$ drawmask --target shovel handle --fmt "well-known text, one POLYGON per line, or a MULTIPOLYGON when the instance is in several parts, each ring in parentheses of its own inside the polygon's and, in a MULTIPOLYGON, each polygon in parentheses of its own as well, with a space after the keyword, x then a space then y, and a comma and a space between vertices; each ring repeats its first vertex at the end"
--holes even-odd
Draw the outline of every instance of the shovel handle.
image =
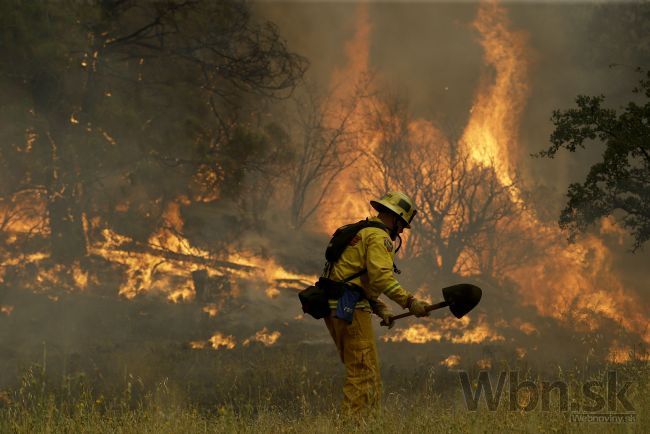
MULTIPOLYGON (((444 301, 431 305, 427 306, 425 310, 428 312, 446 307, 450 305, 450 303, 446 301, 444 301)), ((393 321, 414 315, 414 314, 410 312, 406 312, 395 316, 391 316, 391 320, 393 321)), ((381 325, 386 325, 384 321, 382 319, 381 325)))

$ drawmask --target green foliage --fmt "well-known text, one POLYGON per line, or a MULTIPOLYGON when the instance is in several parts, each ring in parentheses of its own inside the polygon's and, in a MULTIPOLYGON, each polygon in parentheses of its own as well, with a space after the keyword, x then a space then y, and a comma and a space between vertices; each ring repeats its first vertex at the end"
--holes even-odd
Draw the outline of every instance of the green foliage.
POLYGON ((568 191, 568 202, 560 217, 560 226, 568 231, 571 240, 605 216, 619 217, 622 224, 634 238, 634 249, 641 247, 650 237, 650 71, 647 71, 634 91, 640 101, 630 101, 620 112, 602 107, 605 100, 604 96, 577 96, 577 108, 566 110, 555 110, 551 118, 555 128, 551 136, 552 147, 538 154, 552 159, 562 147, 571 152, 587 147, 595 139, 607 145, 600 161, 592 166, 584 182, 570 184, 568 191))

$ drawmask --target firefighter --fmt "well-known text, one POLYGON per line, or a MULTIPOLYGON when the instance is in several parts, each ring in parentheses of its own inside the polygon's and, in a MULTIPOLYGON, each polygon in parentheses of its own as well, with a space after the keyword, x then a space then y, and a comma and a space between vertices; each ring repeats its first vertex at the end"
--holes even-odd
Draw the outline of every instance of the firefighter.
POLYGON ((411 222, 416 213, 415 205, 407 195, 401 192, 389 192, 380 199, 369 201, 373 208, 378 211, 377 216, 368 220, 383 223, 384 227, 366 227, 360 230, 344 250, 340 258, 326 271, 330 279, 339 281, 367 269, 366 273, 348 282, 362 288, 364 297, 355 304, 351 324, 335 316, 338 300, 330 300, 331 315, 325 318, 325 323, 335 343, 341 359, 346 369, 346 377, 343 389, 343 413, 355 415, 370 410, 379 408, 381 396, 381 384, 379 366, 371 318, 373 312, 381 318, 389 328, 392 327, 391 310, 377 298, 380 294, 384 294, 402 307, 419 317, 428 315, 426 308, 428 304, 416 298, 401 286, 394 276, 394 265, 395 243, 404 229, 410 228, 411 222))

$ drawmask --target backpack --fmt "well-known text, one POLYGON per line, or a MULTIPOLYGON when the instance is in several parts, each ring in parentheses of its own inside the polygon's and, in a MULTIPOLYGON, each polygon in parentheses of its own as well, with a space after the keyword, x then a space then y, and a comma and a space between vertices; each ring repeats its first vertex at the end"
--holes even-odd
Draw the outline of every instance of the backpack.
POLYGON ((346 225, 339 228, 335 231, 327 247, 325 254, 326 259, 329 264, 333 264, 338 261, 346 247, 347 247, 360 230, 369 227, 375 227, 387 230, 387 226, 380 222, 372 221, 366 219, 355 223, 346 225))
MULTIPOLYGON (((345 316, 346 321, 351 322, 351 313, 349 309, 355 305, 357 300, 363 296, 360 291, 345 284, 349 281, 366 273, 366 268, 348 277, 341 282, 337 282, 322 276, 315 285, 310 286, 299 293, 299 298, 301 302, 303 312, 308 314, 316 319, 320 319, 330 314, 329 299, 340 299, 347 295, 345 306, 338 306, 345 310, 347 314, 337 313, 341 316, 345 316)), ((328 273, 333 264, 339 260, 345 249, 360 230, 368 227, 387 228, 382 222, 369 221, 367 219, 341 227, 335 231, 326 249, 325 255, 327 262, 328 273)))

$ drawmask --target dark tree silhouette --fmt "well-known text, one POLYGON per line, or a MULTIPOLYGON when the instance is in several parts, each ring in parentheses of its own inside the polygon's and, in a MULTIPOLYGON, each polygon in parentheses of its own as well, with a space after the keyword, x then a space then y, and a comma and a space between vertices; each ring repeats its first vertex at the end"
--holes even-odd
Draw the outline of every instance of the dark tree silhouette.
POLYGON ((568 201, 559 219, 560 226, 569 232, 569 241, 605 216, 614 216, 629 232, 634 238, 634 250, 640 248, 650 237, 650 71, 646 71, 638 86, 632 91, 639 97, 628 103, 620 112, 603 107, 605 96, 578 96, 576 100, 577 108, 553 111, 552 120, 555 128, 550 138, 552 146, 536 155, 552 158, 562 148, 574 153, 579 148, 583 149, 598 140, 606 145, 601 161, 592 166, 584 182, 570 184, 568 191, 568 201))

